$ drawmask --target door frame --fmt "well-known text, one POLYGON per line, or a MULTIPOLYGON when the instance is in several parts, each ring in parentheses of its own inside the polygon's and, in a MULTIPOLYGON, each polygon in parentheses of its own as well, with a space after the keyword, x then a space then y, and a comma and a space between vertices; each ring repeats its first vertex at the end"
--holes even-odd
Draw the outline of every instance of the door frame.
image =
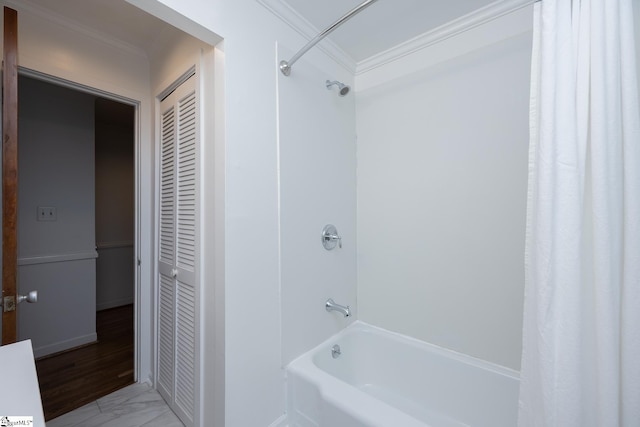
POLYGON ((133 99, 44 73, 24 67, 18 66, 18 75, 31 78, 69 89, 108 99, 134 107, 134 259, 130 261, 135 262, 134 288, 134 381, 138 382, 140 377, 141 355, 141 306, 140 302, 141 294, 141 261, 142 257, 141 250, 141 208, 142 204, 141 191, 141 101, 133 99))
POLYGON ((15 308, 17 302, 17 218, 18 166, 17 162, 18 140, 18 12, 14 9, 4 6, 3 11, 3 19, 4 25, 2 38, 3 48, 2 87, 3 94, 2 105, 2 147, 2 247, 2 283, 0 283, 0 296, 2 300, 2 307, 0 315, 0 345, 15 343, 17 339, 17 312, 15 308), (4 304, 9 305, 12 296, 14 308, 5 312, 4 304))

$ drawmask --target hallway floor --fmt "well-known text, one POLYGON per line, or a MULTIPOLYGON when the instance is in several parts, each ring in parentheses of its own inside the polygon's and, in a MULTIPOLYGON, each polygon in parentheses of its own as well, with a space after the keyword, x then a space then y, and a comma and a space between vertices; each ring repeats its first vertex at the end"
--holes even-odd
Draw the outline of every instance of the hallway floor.
POLYGON ((50 420, 96 400, 133 383, 134 342, 133 305, 127 305, 97 312, 96 317, 96 326, 98 342, 36 361, 36 365, 45 419, 50 420))
POLYGON ((66 414, 47 422, 45 427, 71 427, 75 426, 92 427, 185 427, 166 404, 160 395, 146 383, 134 384, 108 395, 66 414))

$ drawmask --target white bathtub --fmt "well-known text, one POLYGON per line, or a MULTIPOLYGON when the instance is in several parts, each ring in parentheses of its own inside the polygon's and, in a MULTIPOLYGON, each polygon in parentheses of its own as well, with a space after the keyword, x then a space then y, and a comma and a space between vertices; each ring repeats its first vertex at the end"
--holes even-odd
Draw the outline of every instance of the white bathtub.
POLYGON ((517 372, 470 357, 359 322, 356 322, 315 349, 294 360, 287 368, 288 420, 290 427, 514 427, 517 423, 519 378, 517 372), (340 345, 341 355, 334 360, 331 349, 334 344, 340 345))

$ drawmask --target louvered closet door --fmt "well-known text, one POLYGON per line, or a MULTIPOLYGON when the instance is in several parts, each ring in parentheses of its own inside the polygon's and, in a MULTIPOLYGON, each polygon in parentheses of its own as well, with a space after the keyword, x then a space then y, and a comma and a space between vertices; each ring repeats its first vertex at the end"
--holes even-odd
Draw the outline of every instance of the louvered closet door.
POLYGON ((196 90, 196 77, 192 76, 161 102, 161 123, 159 219, 158 302, 158 358, 157 381, 159 391, 186 426, 194 425, 198 384, 197 336, 198 312, 196 302, 198 298, 197 275, 198 243, 197 239, 198 151, 198 114, 196 90))

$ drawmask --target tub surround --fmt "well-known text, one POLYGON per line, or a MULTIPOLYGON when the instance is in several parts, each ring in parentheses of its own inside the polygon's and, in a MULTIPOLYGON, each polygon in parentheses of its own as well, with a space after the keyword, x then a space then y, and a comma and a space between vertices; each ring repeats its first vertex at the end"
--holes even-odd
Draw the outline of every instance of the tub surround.
POLYGON ((357 170, 357 239, 358 319, 369 323, 517 370, 520 364, 524 275, 524 232, 526 209, 528 139, 528 115, 531 33, 523 33, 369 89, 357 92, 358 165, 357 170))
MULTIPOLYGON (((280 191, 279 196, 280 230, 280 277, 282 360, 283 366, 342 329, 357 317, 356 282, 356 166, 355 99, 353 92, 343 97, 337 96, 337 89, 328 90, 325 83, 329 77, 352 85, 352 76, 329 66, 319 66, 309 61, 315 49, 296 63, 291 77, 286 77, 277 71, 279 128, 278 138, 280 191), (337 312, 326 313, 325 304, 330 297, 342 306, 350 306, 349 318, 337 312)), ((296 53, 288 46, 278 45, 276 58, 289 58, 296 53)))

